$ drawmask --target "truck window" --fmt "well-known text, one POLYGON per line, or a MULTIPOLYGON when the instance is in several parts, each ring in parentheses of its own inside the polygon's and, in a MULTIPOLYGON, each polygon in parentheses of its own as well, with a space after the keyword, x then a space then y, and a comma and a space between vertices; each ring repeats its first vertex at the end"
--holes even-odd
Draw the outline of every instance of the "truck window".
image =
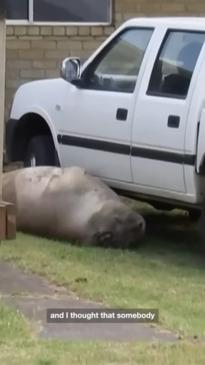
POLYGON ((132 28, 125 31, 116 37, 91 64, 82 76, 84 80, 86 88, 100 90, 132 93, 134 90, 142 61, 153 31, 153 29, 132 28))
POLYGON ((202 47, 205 39, 205 33, 199 32, 177 31, 168 31, 158 55, 152 72, 147 94, 165 97, 182 98, 186 98, 189 88, 193 72, 202 47))

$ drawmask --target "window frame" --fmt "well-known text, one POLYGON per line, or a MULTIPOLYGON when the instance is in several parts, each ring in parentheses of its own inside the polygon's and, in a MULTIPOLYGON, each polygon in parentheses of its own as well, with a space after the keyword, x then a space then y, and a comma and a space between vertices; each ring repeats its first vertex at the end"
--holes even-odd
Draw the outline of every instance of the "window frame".
MULTIPOLYGON (((196 30, 173 28, 168 28, 162 41, 158 52, 155 60, 153 66, 147 88, 146 95, 149 96, 160 97, 174 99, 182 100, 186 100, 188 96, 192 81, 196 66, 201 53, 204 46, 204 44, 203 44, 199 54, 197 60, 195 67, 192 73, 192 75, 189 86, 186 96, 175 94, 159 92, 149 91, 149 89, 152 77, 155 67, 159 60, 163 49, 166 42, 170 33, 180 33, 199 34, 204 34, 205 36, 205 31, 201 30, 196 30)), ((205 44, 205 39, 204 42, 205 44)))
MULTIPOLYGON (((103 90, 95 88, 90 88, 84 84, 84 80, 86 76, 87 72, 88 74, 94 71, 92 70, 97 67, 103 59, 108 53, 112 48, 115 43, 117 38, 118 38, 124 33, 131 30, 148 30, 152 31, 152 33, 146 49, 145 52, 146 53, 148 47, 155 30, 155 27, 151 26, 130 26, 123 29, 114 36, 111 40, 96 56, 86 67, 82 72, 81 77, 82 83, 80 87, 85 90, 93 90, 98 91, 113 92, 112 90, 103 90)), ((136 86, 136 84, 133 92, 126 92, 126 94, 133 94, 135 90, 136 86)), ((144 60, 144 56, 141 64, 140 69, 144 60)), ((120 91, 114 91, 117 93, 123 92, 119 90, 120 91)))
POLYGON ((17 19, 19 20, 11 19, 7 19, 6 22, 7 25, 15 25, 34 26, 89 26, 112 25, 114 4, 113 0, 109 0, 109 18, 107 22, 72 22, 46 21, 34 21, 34 0, 28 0, 28 10, 29 8, 28 15, 28 19, 17 19))

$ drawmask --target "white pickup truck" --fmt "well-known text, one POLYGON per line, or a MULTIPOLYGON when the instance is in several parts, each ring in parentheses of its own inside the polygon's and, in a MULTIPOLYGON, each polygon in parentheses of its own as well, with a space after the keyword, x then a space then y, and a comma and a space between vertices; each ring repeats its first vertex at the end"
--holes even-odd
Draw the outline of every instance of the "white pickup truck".
POLYGON ((36 81, 21 86, 16 93, 6 131, 6 141, 8 157, 12 161, 24 161, 25 166, 44 165, 59 165, 63 167, 75 165, 83 167, 89 172, 102 178, 112 187, 126 194, 151 202, 155 207, 184 207, 194 214, 203 205, 205 193, 205 18, 139 18, 128 21, 112 34, 82 66, 78 58, 70 58, 63 61, 60 79, 36 81))

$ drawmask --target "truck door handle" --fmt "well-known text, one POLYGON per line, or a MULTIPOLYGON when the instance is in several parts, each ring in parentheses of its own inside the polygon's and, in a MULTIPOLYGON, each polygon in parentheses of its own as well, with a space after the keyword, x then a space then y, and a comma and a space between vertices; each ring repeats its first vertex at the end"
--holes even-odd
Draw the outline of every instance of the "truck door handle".
POLYGON ((180 117, 175 115, 170 115, 168 118, 168 127, 173 128, 179 128, 180 122, 180 117))
POLYGON ((128 114, 128 110, 127 109, 119 108, 118 110, 117 108, 116 119, 122 121, 126 121, 127 119, 128 114))

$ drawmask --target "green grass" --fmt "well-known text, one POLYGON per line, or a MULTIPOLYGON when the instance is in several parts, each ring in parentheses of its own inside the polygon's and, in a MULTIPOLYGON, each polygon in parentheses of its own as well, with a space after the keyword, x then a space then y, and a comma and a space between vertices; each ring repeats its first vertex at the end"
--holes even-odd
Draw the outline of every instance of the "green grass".
POLYGON ((144 212, 148 223, 148 233, 140 249, 130 251, 85 247, 79 247, 65 243, 19 234, 16 241, 2 243, 0 253, 0 258, 14 262, 21 268, 43 275, 53 282, 75 292, 79 295, 113 307, 117 306, 133 308, 159 308, 160 314, 160 325, 166 328, 181 332, 187 336, 205 336, 205 289, 204 285, 205 279, 204 258, 199 250, 199 239, 196 226, 190 224, 190 219, 182 214, 162 214, 150 209, 144 212))
POLYGON ((118 250, 76 246, 68 243, 49 240, 22 234, 18 234, 16 241, 2 243, 0 247, 0 259, 11 261, 24 270, 34 272, 43 275, 53 282, 75 292, 82 297, 91 299, 112 307, 153 308, 159 308, 160 314, 160 326, 180 333, 184 336, 185 340, 176 344, 139 344, 133 343, 127 344, 91 343, 87 342, 81 343, 46 342, 38 341, 27 323, 21 316, 9 312, 6 308, 0 309, 0 331, 0 364, 18 365, 27 363, 36 365, 99 364, 119 364, 128 365, 133 364, 196 365, 205 364, 205 347, 204 343, 205 329, 205 259, 200 250, 200 241, 196 225, 192 224, 187 216, 181 212, 163 214, 146 207, 140 206, 147 221, 148 231, 141 247, 136 250, 118 250), (192 340, 195 335, 200 339, 196 342, 192 340))
POLYGON ((93 342, 75 342, 41 341, 35 338, 28 324, 22 316, 0 304, 0 364, 5 365, 71 365, 130 365, 150 365, 151 362, 154 365, 197 365, 204 365, 205 353, 205 345, 198 343, 184 342, 176 344, 168 344, 164 345, 160 344, 126 343, 119 344, 117 343, 93 342))

